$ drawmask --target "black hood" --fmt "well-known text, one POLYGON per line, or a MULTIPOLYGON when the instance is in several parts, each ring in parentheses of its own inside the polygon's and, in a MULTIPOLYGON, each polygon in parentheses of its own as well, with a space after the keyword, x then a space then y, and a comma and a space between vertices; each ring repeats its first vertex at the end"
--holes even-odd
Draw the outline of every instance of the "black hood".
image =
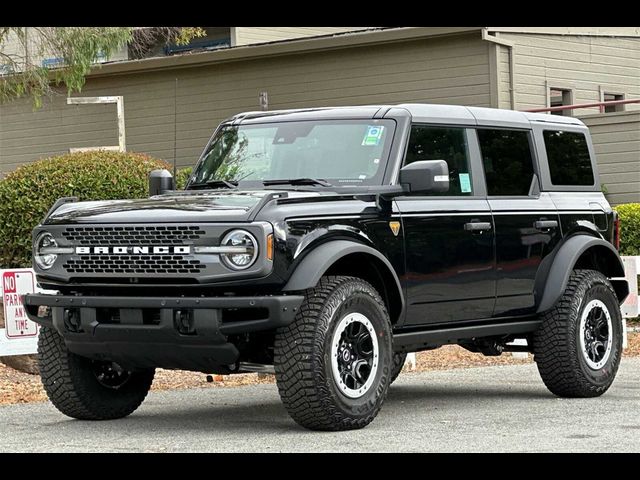
POLYGON ((265 190, 239 191, 235 190, 225 191, 197 191, 166 194, 145 199, 101 201, 66 203, 58 208, 46 219, 45 224, 102 223, 204 222, 218 221, 223 222, 242 222, 251 221, 259 211, 270 199, 275 192, 290 197, 317 196, 317 192, 277 192, 265 190))

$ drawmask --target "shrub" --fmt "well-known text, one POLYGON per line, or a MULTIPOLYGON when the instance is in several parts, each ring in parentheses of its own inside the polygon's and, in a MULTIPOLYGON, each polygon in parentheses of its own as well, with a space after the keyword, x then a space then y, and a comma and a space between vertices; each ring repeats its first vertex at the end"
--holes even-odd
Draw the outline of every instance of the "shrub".
POLYGON ((81 200, 101 200, 135 198, 142 198, 148 195, 148 173, 155 168, 171 168, 166 162, 142 154, 101 151, 94 152, 72 153, 45 159, 20 167, 0 181, 0 268, 31 267, 31 231, 42 219, 52 205, 59 197, 76 196, 81 200))
POLYGON ((640 255, 640 203, 617 205, 615 209, 618 213, 620 220, 620 224, 621 246, 620 251, 621 255, 637 256, 640 255))
POLYGON ((177 170, 176 175, 175 181, 176 185, 176 189, 180 190, 185 188, 187 180, 188 180, 192 173, 193 169, 192 167, 186 167, 177 170))

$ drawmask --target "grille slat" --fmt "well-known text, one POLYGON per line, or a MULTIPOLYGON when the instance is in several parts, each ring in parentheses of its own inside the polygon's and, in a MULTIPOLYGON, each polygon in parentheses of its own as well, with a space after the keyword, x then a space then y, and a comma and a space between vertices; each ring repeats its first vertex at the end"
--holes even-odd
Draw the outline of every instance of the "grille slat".
POLYGON ((62 233, 63 237, 69 241, 79 245, 98 245, 106 242, 110 245, 153 244, 182 244, 186 241, 198 240, 206 233, 199 226, 176 226, 172 227, 162 226, 105 227, 87 227, 79 226, 65 228, 62 233))
POLYGON ((111 273, 115 274, 132 273, 143 273, 147 274, 162 273, 191 273, 196 274, 206 267, 205 265, 189 256, 165 255, 167 256, 156 256, 152 259, 144 255, 128 255, 125 260, 119 255, 84 255, 75 259, 69 259, 62 266, 70 273, 111 273))

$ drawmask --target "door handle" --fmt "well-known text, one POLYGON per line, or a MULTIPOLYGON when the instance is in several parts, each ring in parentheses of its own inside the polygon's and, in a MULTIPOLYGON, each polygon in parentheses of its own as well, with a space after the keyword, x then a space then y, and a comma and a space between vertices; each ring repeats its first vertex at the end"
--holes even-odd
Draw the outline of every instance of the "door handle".
POLYGON ((491 230, 492 227, 490 222, 470 222, 464 224, 464 230, 467 231, 482 231, 491 230))
POLYGON ((541 230, 557 228, 558 226, 558 222, 554 220, 540 220, 534 222, 534 228, 541 230))

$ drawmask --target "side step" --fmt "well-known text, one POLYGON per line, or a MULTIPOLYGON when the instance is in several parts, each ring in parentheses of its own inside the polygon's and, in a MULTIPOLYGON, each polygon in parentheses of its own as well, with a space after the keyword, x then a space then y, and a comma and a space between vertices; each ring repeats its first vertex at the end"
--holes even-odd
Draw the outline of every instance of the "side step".
POLYGON ((511 335, 529 333, 534 331, 540 326, 541 320, 530 320, 526 321, 457 327, 443 328, 394 334, 394 350, 399 352, 402 351, 418 351, 432 348, 447 344, 455 344, 462 340, 486 337, 511 335))

